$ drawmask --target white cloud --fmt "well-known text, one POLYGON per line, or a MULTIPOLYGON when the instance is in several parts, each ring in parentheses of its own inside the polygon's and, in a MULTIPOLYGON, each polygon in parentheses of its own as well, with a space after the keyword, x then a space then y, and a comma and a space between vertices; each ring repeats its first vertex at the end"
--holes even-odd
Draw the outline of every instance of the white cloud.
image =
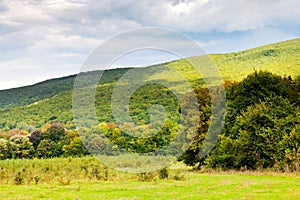
POLYGON ((275 1, 233 0, 206 0, 204 1, 181 1, 175 4, 169 1, 160 2, 160 5, 154 6, 149 8, 150 12, 150 16, 141 18, 147 18, 148 22, 155 21, 157 25, 165 26, 182 30, 198 32, 204 31, 208 32, 213 31, 223 31, 227 32, 251 30, 275 23, 279 18, 283 21, 290 21, 297 22, 300 16, 298 9, 300 6, 300 1, 295 0, 275 1))
POLYGON ((145 26, 154 26, 170 28, 187 33, 225 33, 246 32, 245 37, 227 39, 219 35, 212 39, 205 39, 197 38, 210 52, 232 50, 275 40, 282 40, 293 36, 286 27, 297 30, 300 25, 299 0, 165 0, 158 1, 138 0, 117 0, 107 1, 85 0, 25 0, 21 1, 4 0, 0 2, 0 73, 7 76, 0 76, 7 81, 19 80, 21 85, 31 79, 37 80, 36 76, 43 77, 60 76, 77 72, 79 68, 89 53, 105 40, 123 31, 145 26), (31 78, 25 78, 30 74, 35 74, 31 78), (227 48, 231 44, 233 48, 227 48), (24 75, 27 70, 28 74, 24 75))

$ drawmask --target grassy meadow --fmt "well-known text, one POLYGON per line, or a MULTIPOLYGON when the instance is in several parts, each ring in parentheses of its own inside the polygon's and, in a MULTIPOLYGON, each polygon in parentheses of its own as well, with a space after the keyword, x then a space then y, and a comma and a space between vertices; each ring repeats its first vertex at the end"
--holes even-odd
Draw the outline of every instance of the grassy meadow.
MULTIPOLYGON (((158 162, 147 157, 138 157, 143 160, 135 159, 134 154, 108 159, 103 157, 106 165, 101 164, 96 158, 88 156, 79 158, 65 157, 70 156, 86 155, 80 147, 72 112, 72 91, 76 75, 71 76, 50 80, 31 86, 0 91, 0 133, 4 155, 0 154, 3 158, 0 162, 0 200, 61 199, 69 200, 102 199, 250 199, 300 199, 300 172, 283 172, 289 164, 298 170, 299 165, 299 144, 293 141, 299 141, 299 113, 295 106, 286 99, 282 104, 277 105, 283 98, 268 102, 253 102, 247 106, 248 99, 241 98, 245 110, 239 109, 243 113, 230 118, 234 128, 227 130, 243 130, 236 134, 240 138, 223 138, 222 147, 225 153, 215 158, 216 161, 228 158, 228 164, 238 161, 237 157, 251 164, 260 159, 260 154, 247 154, 254 152, 255 145, 261 149, 267 150, 269 160, 274 161, 273 151, 278 150, 283 168, 279 173, 279 166, 270 169, 267 161, 265 169, 256 171, 244 170, 249 168, 241 162, 231 169, 241 169, 241 171, 229 171, 215 170, 221 165, 216 165, 213 170, 203 168, 198 172, 180 162, 176 162, 166 168, 160 169, 161 163, 168 162, 173 158, 165 157, 158 162), (6 159, 15 157, 11 153, 23 155, 19 147, 27 145, 25 135, 36 136, 31 138, 40 138, 39 143, 35 148, 41 147, 38 152, 51 152, 55 145, 47 146, 47 141, 57 145, 63 153, 73 150, 82 154, 58 154, 62 158, 38 159, 37 153, 28 154, 32 149, 24 149, 30 159, 6 159), (73 139, 64 145, 59 142, 65 139, 48 139, 60 131, 49 131, 51 126, 57 122, 62 124, 63 133, 73 139), (261 127, 254 125, 255 131, 250 131, 250 120, 259 119, 268 119, 269 124, 256 120, 261 127), (260 132, 260 139, 267 142, 253 143, 253 133, 260 132), (137 170, 149 167, 161 170, 144 173, 137 170), (31 133, 37 129, 41 129, 40 135, 31 133), (282 134, 275 138, 271 137, 282 130, 282 134), (232 148, 236 154, 229 155, 232 148), (123 172, 135 170, 136 173, 123 172), (241 123, 234 123, 239 119, 241 123), (20 137, 13 137, 19 133, 20 137), (113 169, 119 169, 124 171, 118 171, 113 169), (278 142, 276 147, 274 141, 278 142)), ((253 72, 263 70, 282 76, 290 76, 294 78, 299 76, 300 58, 300 39, 287 41, 228 54, 211 54, 210 58, 216 66, 223 80, 240 81, 253 72)), ((114 88, 118 81, 129 69, 116 69, 105 72, 97 87, 95 101, 97 112, 98 121, 105 125, 107 135, 127 141, 125 137, 119 137, 121 132, 113 124, 111 108, 111 98, 114 88)), ((171 92, 164 88, 157 89, 153 84, 148 84, 133 92, 134 97, 130 104, 131 114, 137 116, 135 120, 139 122, 149 119, 144 111, 156 104, 165 105, 168 111, 178 111, 178 102, 170 97, 171 92)), ((201 87, 204 83, 201 76, 185 59, 162 64, 178 72, 194 87, 201 87)), ((145 76, 145 81, 165 79, 166 83, 175 83, 176 88, 181 84, 170 71, 159 71, 156 65, 148 68, 153 75, 149 77, 145 76)), ((203 110, 201 114, 206 124, 210 111, 208 105, 203 104, 203 110)), ((89 77, 98 76, 100 71, 85 73, 89 77)), ((94 137, 99 127, 94 126, 89 133, 94 137)), ((199 89, 199 98, 207 99, 203 91, 199 89)), ((188 59, 201 62, 201 56, 188 59)), ((232 96, 231 105, 239 105, 232 96)), ((295 89, 298 85, 293 81, 295 93, 300 91, 295 89)), ((88 86, 81 87, 84 95, 88 86)), ((204 123, 199 132, 206 129, 204 123)), ((257 169, 264 165, 253 165, 257 169)), ((243 97, 243 89, 238 97, 243 97)), ((272 75, 273 80, 280 80, 272 75)), ((84 115, 84 119, 91 117, 84 115)), ((128 140, 135 144, 135 140, 128 140)), ((165 132, 160 132, 163 137, 165 132)), ((29 146, 33 147, 31 141, 29 146)), ((287 96, 292 99, 292 95, 287 96)))
POLYGON ((81 158, 62 158, 34 160, 8 160, 0 161, 0 199, 7 200, 27 199, 67 199, 71 200, 88 199, 195 199, 299 199, 300 193, 300 174, 294 173, 283 173, 251 171, 238 172, 232 171, 223 172, 221 171, 204 171, 195 172, 181 163, 177 163, 168 167, 167 172, 167 176, 162 177, 161 172, 137 173, 128 173, 116 171, 108 168, 92 157, 85 157, 81 158))

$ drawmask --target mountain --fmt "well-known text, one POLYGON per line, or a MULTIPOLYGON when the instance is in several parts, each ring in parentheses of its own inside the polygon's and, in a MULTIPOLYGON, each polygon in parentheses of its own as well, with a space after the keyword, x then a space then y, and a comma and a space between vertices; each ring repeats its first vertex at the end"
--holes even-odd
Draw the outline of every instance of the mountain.
MULTIPOLYGON (((33 85, 10 89, 4 90, 0 90, 0 108, 7 108, 11 107, 28 105, 33 103, 39 101, 50 98, 58 94, 63 92, 72 90, 74 85, 75 80, 77 75, 68 76, 54 79, 47 80, 33 85)), ((117 69, 106 71, 103 75, 101 84, 107 83, 113 80, 116 80, 129 69, 127 68, 123 68, 121 69, 117 69)), ((99 76, 102 71, 94 71, 92 72, 88 72, 86 76, 99 76)))
MULTIPOLYGON (((272 73, 284 76, 285 75, 290 75, 294 77, 300 74, 300 38, 295 39, 277 43, 267 45, 243 51, 226 54, 211 54, 210 57, 215 64, 218 69, 220 74, 224 80, 235 80, 240 81, 244 78, 249 74, 260 70, 272 72, 272 73)), ((187 74, 189 76, 193 76, 194 72, 189 68, 184 65, 181 60, 169 63, 169 65, 177 70, 187 74)), ((201 58, 200 56, 192 58, 196 60, 201 58)))
MULTIPOLYGON (((0 129, 6 130, 16 128, 30 131, 31 129, 40 127, 50 121, 57 121, 64 124, 68 128, 75 128, 72 116, 72 92, 76 74, 71 76, 48 80, 34 85, 6 90, 0 91, 0 129)), ((226 54, 211 54, 210 57, 218 69, 220 74, 224 80, 234 80, 239 81, 255 71, 264 70, 283 76, 290 76, 295 77, 300 75, 300 39, 294 39, 238 52, 226 54)), ((96 94, 97 98, 96 104, 98 121, 104 121, 108 122, 112 121, 112 115, 110 109, 110 101, 112 92, 116 83, 130 68, 124 69, 117 69, 105 71, 98 85, 96 94)), ((201 86, 203 83, 202 77, 191 66, 185 59, 175 61, 161 64, 161 66, 166 65, 179 72, 189 81, 195 86, 201 86)), ((169 93, 165 92, 163 88, 157 88, 149 85, 142 88, 134 94, 137 98, 146 93, 150 96, 154 94, 159 94, 163 99, 167 97, 169 93)), ((141 98, 143 102, 143 109, 148 108, 151 103, 156 103, 154 98, 147 102, 141 98)), ((171 82, 173 79, 172 74, 162 72, 163 78, 171 82)), ((93 72, 87 72, 85 76, 99 76, 100 70, 93 72)), ((202 56, 190 58, 201 62, 202 56)), ((141 107, 133 109, 133 112, 140 113, 141 107)), ((158 65, 147 67, 155 71, 158 65)), ((159 78, 160 74, 156 74, 153 78, 159 78)))

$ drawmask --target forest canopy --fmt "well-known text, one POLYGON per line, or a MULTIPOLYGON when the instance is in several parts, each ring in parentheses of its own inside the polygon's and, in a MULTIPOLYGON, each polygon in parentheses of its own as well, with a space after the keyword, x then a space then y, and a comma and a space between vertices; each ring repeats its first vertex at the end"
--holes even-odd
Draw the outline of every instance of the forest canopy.
MULTIPOLYGON (((283 77, 264 71, 259 71, 248 75, 242 82, 232 81, 224 81, 227 97, 227 110, 224 128, 214 149, 204 158, 199 158, 199 151, 210 124, 211 112, 210 94, 207 88, 195 87, 194 91, 198 100, 200 121, 196 129, 196 134, 186 152, 178 159, 197 168, 205 167, 229 169, 256 169, 269 168, 280 170, 299 171, 300 157, 300 78, 283 77)), ((118 125, 110 121, 100 121, 99 125, 86 128, 79 133, 77 129, 59 120, 61 113, 56 112, 54 116, 38 129, 30 124, 24 123, 10 129, 2 128, 0 135, 0 159, 23 158, 47 158, 65 156, 81 156, 103 152, 113 155, 118 153, 116 149, 121 149, 130 153, 150 153, 158 150, 171 142, 179 126, 177 119, 171 117, 157 134, 151 135, 152 125, 145 125, 141 123, 136 128, 130 124, 118 125), (131 137, 121 130, 125 127, 130 128, 135 134, 151 134, 150 138, 131 137), (88 145, 82 141, 91 141, 88 145), (109 141, 113 141, 113 146, 109 141)), ((180 113, 180 104, 172 100, 166 101, 162 100, 171 94, 164 88, 158 88, 151 85, 141 88, 146 91, 138 91, 134 94, 138 97, 145 93, 161 95, 160 102, 165 102, 167 110, 176 114, 180 113)), ((137 109, 138 116, 134 119, 138 122, 147 122, 147 114, 143 113, 141 105, 148 107, 152 102, 150 98, 148 104, 146 100, 143 105, 138 101, 132 101, 132 110, 137 109)))

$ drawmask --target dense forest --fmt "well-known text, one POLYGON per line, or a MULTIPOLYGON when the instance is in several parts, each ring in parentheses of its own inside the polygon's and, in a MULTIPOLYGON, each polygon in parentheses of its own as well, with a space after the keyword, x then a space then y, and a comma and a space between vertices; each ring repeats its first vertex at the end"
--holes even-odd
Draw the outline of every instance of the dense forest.
MULTIPOLYGON (((300 77, 293 79, 289 77, 281 77, 268 72, 259 71, 250 75, 240 82, 232 82, 228 81, 225 83, 227 95, 227 112, 225 126, 217 144, 209 156, 202 158, 198 155, 204 138, 209 126, 210 118, 210 97, 207 88, 194 88, 199 104, 199 113, 201 120, 197 128, 197 134, 187 151, 180 157, 186 164, 199 167, 206 166, 214 168, 235 169, 245 168, 249 169, 270 168, 281 170, 299 171, 300 147, 300 77)), ((152 124, 135 127, 131 124, 123 124, 124 127, 120 127, 113 123, 101 123, 97 126, 86 129, 80 133, 85 133, 79 137, 78 131, 65 129, 63 125, 56 123, 47 123, 40 129, 28 133, 27 131, 14 129, 10 131, 1 133, 0 146, 0 159, 15 158, 46 158, 64 156, 83 156, 91 153, 108 152, 112 155, 117 154, 116 146, 129 152, 142 153, 156 151, 170 143, 178 126, 175 120, 168 120, 161 130, 153 128, 152 124), (152 137, 145 138, 133 137, 123 132, 125 126, 137 134, 148 134, 152 137), (94 141, 89 143, 88 149, 93 151, 88 151, 82 141, 82 137, 89 137, 83 140, 94 141), (106 137, 113 141, 113 145, 106 141, 106 137), (151 130, 157 134, 151 135, 151 130)))
MULTIPOLYGON (((115 124, 110 107, 111 96, 117 82, 129 69, 118 69, 105 71, 97 86, 95 104, 99 124, 78 129, 74 124, 72 110, 72 92, 76 75, 47 81, 31 86, 0 91, 0 159, 23 158, 48 158, 66 156, 82 156, 90 154, 101 154, 118 155, 119 151, 125 151, 131 153, 146 153, 150 155, 168 145, 174 146, 172 152, 176 155, 185 152, 178 158, 185 163, 199 169, 204 167, 228 169, 257 169, 268 168, 284 171, 300 171, 300 89, 299 62, 297 56, 300 51, 298 39, 240 52, 221 55, 211 55, 225 81, 224 85, 226 90, 227 108, 223 131, 219 136, 218 142, 210 153, 204 157, 199 157, 199 152, 211 121, 211 107, 210 94, 201 76, 196 76, 191 67, 183 60, 162 64, 170 67, 180 72, 192 83, 199 107, 198 114, 200 121, 195 128, 196 133, 192 139, 189 135, 189 129, 185 129, 185 140, 190 142, 189 150, 176 149, 176 134, 182 125, 179 117, 183 108, 189 101, 179 103, 176 97, 170 89, 154 84, 147 84, 137 89, 132 95, 130 102, 130 115, 137 127, 130 123, 122 124, 115 124), (167 119, 162 128, 151 123, 148 112, 153 104, 162 105, 167 113, 167 119), (125 134, 127 129, 131 131, 133 135, 125 134)), ((103 72, 86 72, 86 76, 96 76, 103 72)), ((154 70, 158 66, 149 66, 154 70)), ((89 82, 83 87, 90 87, 89 82)), ((164 74, 165 79, 171 78, 164 74)))

